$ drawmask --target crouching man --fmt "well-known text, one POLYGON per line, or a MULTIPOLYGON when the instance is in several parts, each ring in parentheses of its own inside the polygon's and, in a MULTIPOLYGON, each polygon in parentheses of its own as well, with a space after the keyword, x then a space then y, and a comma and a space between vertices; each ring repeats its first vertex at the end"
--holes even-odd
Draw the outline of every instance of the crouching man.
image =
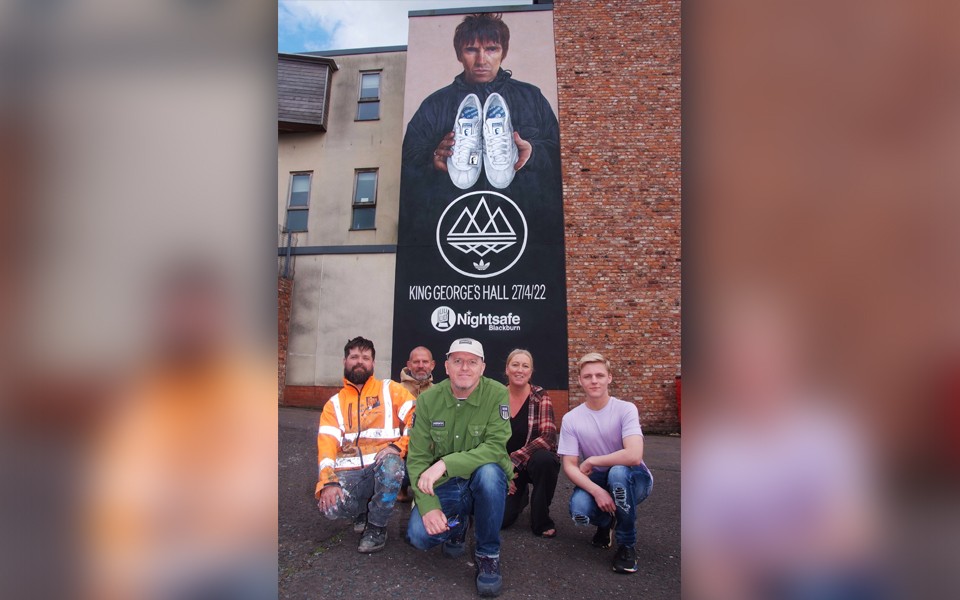
POLYGON ((418 397, 417 414, 412 430, 407 464, 414 487, 415 503, 407 529, 408 542, 424 551, 441 544, 444 556, 455 557, 463 555, 471 515, 475 525, 476 588, 480 596, 498 596, 502 585, 500 570, 500 534, 508 483, 514 472, 505 445, 511 434, 509 418, 509 396, 505 385, 482 376, 485 368, 483 348, 476 340, 465 338, 454 341, 450 347, 445 365, 449 379, 433 386, 418 397))
POLYGON ((558 448, 565 474, 576 486, 569 503, 571 516, 577 525, 594 525, 598 527, 591 544, 600 548, 611 548, 614 535, 618 546, 612 565, 614 572, 633 573, 637 571, 636 540, 636 508, 650 493, 653 483, 652 475, 643 462, 643 436, 636 405, 610 396, 607 389, 612 381, 609 362, 599 353, 588 353, 579 360, 579 382, 585 393, 586 401, 563 416, 558 448))
POLYGON ((386 525, 392 513, 404 474, 403 458, 407 452, 409 431, 413 419, 415 400, 400 384, 388 380, 376 380, 373 376, 375 353, 373 342, 360 336, 348 341, 344 349, 344 387, 325 404, 320 420, 317 440, 319 476, 315 494, 321 513, 329 519, 345 518, 354 520, 354 531, 363 533, 357 550, 362 553, 372 553, 383 549, 387 539, 386 525))

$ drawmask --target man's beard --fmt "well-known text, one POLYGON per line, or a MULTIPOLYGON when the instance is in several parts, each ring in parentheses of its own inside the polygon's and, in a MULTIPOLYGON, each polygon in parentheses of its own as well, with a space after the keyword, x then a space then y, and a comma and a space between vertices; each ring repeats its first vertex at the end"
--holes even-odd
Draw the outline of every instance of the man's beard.
POLYGON ((461 386, 453 377, 450 378, 451 386, 454 390, 460 392, 464 392, 471 388, 479 383, 479 378, 475 381, 471 381, 466 385, 461 386))
POLYGON ((344 371, 344 377, 350 382, 356 385, 361 385, 365 383, 372 374, 372 371, 368 371, 363 365, 357 364, 352 370, 345 368, 344 371))
POLYGON ((412 371, 412 374, 415 380, 421 383, 431 378, 432 372, 425 372, 419 373, 421 372, 412 371))

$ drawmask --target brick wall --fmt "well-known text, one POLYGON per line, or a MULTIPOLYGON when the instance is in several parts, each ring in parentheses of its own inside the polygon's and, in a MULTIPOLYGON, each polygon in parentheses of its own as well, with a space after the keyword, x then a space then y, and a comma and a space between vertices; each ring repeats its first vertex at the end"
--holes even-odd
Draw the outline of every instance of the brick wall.
POLYGON ((679 430, 674 379, 680 372, 680 0, 633 2, 557 0, 554 8, 566 238, 569 347, 571 372, 570 409, 582 402, 583 396, 574 378, 576 358, 589 351, 602 351, 614 364, 613 394, 637 402, 646 432, 679 430))
POLYGON ((289 334, 289 325, 292 303, 293 280, 278 276, 278 399, 280 404, 284 404, 285 394, 285 387, 286 363, 289 334))

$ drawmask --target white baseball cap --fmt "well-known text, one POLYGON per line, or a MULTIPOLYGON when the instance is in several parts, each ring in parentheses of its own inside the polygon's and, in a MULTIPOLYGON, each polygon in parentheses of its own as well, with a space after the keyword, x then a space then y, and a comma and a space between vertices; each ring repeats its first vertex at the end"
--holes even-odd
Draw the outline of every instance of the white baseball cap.
POLYGON ((483 359, 484 357, 484 353, 482 345, 476 340, 469 338, 462 338, 454 341, 451 345, 448 351, 447 356, 455 352, 465 352, 473 354, 483 359))

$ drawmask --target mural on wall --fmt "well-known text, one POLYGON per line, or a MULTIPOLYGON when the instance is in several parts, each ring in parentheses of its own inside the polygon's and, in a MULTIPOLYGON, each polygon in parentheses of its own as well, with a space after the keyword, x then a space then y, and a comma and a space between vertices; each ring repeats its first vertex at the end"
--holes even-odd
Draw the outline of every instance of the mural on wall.
POLYGON ((412 12, 406 80, 405 110, 416 108, 406 125, 403 141, 395 298, 392 372, 399 372, 413 347, 423 345, 431 349, 438 361, 435 378, 443 380, 442 358, 452 339, 471 336, 485 345, 487 375, 503 380, 503 364, 511 348, 529 348, 536 362, 535 382, 549 389, 566 389, 568 380, 563 216, 558 123, 555 110, 556 84, 551 12, 524 12, 418 16, 412 12), (436 90, 438 77, 447 82, 436 90), (538 85, 523 81, 528 74, 538 85), (441 52, 437 40, 445 40, 441 52))

